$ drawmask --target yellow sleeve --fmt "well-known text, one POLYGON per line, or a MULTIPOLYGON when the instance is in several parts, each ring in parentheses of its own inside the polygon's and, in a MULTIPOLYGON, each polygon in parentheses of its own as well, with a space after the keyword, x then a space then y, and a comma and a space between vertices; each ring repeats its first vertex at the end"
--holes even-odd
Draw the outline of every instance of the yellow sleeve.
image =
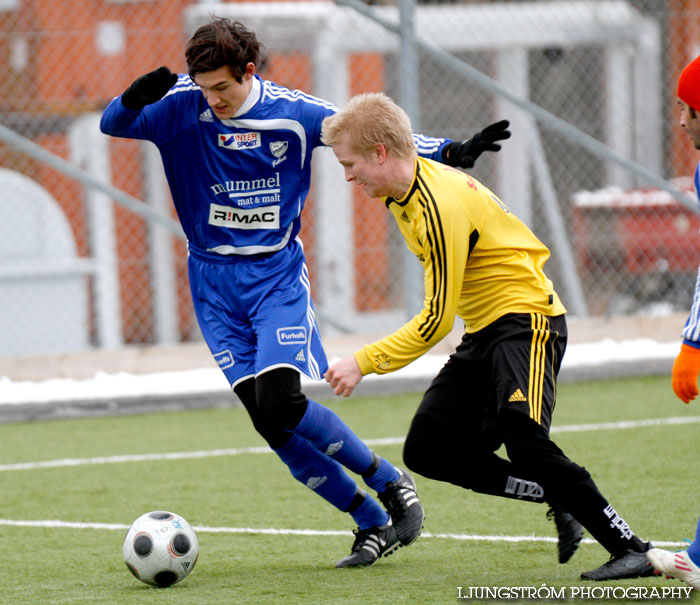
POLYGON ((363 375, 371 373, 389 373, 405 366, 419 357, 440 341, 452 330, 461 293, 464 273, 468 256, 469 236, 473 229, 464 209, 464 205, 452 200, 438 202, 430 196, 421 197, 422 213, 425 229, 421 236, 423 246, 425 295, 424 308, 407 323, 392 334, 362 348, 354 354, 363 375))

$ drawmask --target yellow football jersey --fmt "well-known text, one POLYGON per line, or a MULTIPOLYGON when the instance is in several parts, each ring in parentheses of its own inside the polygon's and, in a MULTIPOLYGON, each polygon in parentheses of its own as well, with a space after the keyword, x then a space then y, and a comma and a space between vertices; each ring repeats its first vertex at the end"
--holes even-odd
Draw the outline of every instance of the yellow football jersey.
POLYGON ((466 332, 472 333, 480 330, 505 314, 534 312, 555 316, 567 312, 542 268, 550 255, 548 248, 486 187, 469 175, 445 165, 420 157, 416 161, 415 177, 409 191, 402 199, 386 198, 385 203, 394 217, 410 251, 417 256, 424 269, 425 301, 422 311, 394 333, 357 351, 355 356, 363 374, 392 372, 406 365, 427 351, 451 331, 456 316, 463 318, 466 332))

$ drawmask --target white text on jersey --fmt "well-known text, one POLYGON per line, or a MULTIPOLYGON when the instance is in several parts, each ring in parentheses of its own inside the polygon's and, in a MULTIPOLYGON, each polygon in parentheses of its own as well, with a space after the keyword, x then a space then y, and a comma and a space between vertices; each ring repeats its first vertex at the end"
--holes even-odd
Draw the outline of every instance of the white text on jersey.
POLYGON ((261 137, 259 132, 246 132, 248 133, 220 134, 218 136, 218 145, 221 147, 232 150, 250 149, 260 147, 261 143, 261 137))
POLYGON ((248 209, 237 208, 212 204, 210 206, 209 224, 230 228, 245 229, 279 229, 280 206, 279 205, 248 209))
POLYGON ((263 193, 279 193, 280 189, 280 173, 276 171, 273 177, 250 180, 237 180, 227 181, 223 183, 217 183, 209 187, 215 196, 221 193, 229 193, 229 197, 238 197, 241 195, 255 195, 263 193))

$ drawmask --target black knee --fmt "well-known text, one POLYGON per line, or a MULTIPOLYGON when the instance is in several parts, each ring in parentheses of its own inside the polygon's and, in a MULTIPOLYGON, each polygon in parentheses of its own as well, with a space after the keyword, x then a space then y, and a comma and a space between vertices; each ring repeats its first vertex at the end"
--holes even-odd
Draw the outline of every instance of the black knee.
POLYGON ((258 405, 261 411, 270 422, 278 423, 286 429, 292 430, 298 425, 305 413, 308 402, 301 390, 300 376, 297 371, 289 368, 279 368, 262 373, 255 380, 255 394, 258 405))
POLYGON ((236 385, 234 391, 241 401, 248 413, 255 429, 273 449, 278 449, 284 445, 291 437, 291 433, 285 429, 281 424, 270 421, 260 408, 257 401, 255 391, 256 389, 255 380, 250 378, 236 385))
POLYGON ((440 466, 439 461, 444 457, 439 446, 440 441, 439 428, 429 417, 422 415, 416 415, 413 420, 404 444, 403 453, 403 461, 407 468, 413 472, 429 478, 437 478, 436 473, 440 466))
POLYGON ((588 479, 590 475, 587 470, 569 459, 541 426, 520 412, 511 411, 502 417, 502 425, 505 435, 504 440, 509 458, 513 463, 521 468, 526 468, 536 472, 538 482, 546 489, 558 491, 588 479))
POLYGON ((403 456, 404 462, 411 471, 434 480, 448 482, 461 487, 483 493, 500 493, 506 472, 503 467, 511 464, 498 457, 493 451, 499 447, 494 439, 477 431, 473 431, 465 438, 464 432, 457 427, 448 425, 428 415, 419 414, 414 418, 405 442, 403 456))

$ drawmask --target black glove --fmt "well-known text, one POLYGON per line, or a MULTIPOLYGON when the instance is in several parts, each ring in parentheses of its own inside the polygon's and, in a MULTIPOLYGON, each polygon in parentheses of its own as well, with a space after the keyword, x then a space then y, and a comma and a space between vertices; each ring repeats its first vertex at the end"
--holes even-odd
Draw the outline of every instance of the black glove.
POLYGON ((168 67, 162 66, 156 70, 148 73, 135 80, 126 90, 122 95, 121 99, 124 107, 134 110, 140 110, 145 106, 154 103, 163 97, 177 81, 178 76, 170 71, 168 67))
POLYGON ((485 151, 498 152, 502 146, 494 142, 510 138, 511 134, 508 130, 509 124, 509 120, 502 120, 498 122, 490 125, 469 139, 461 142, 454 142, 449 143, 443 148, 442 153, 443 162, 449 166, 463 168, 472 168, 479 156, 485 151))

